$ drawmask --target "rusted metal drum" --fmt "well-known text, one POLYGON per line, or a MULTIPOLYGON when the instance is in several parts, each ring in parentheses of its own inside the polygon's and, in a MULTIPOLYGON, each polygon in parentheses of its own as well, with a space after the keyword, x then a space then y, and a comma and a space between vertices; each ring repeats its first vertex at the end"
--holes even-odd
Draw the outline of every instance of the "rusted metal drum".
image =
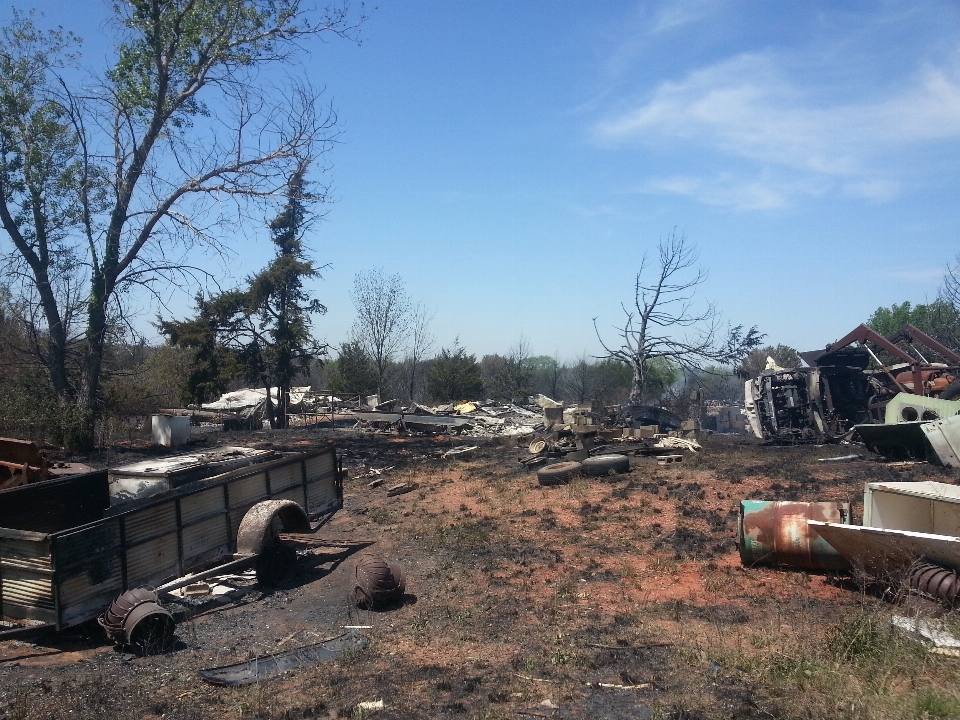
POLYGON ((395 562, 389 562, 381 558, 367 555, 361 558, 356 567, 356 582, 354 590, 354 596, 357 604, 362 608, 371 609, 399 600, 404 595, 406 579, 403 565, 395 562))
POLYGON ((849 563, 808 524, 808 520, 847 524, 850 522, 850 507, 848 502, 815 502, 763 501, 743 500, 740 505, 738 532, 738 544, 743 565, 780 565, 815 570, 837 570, 849 568, 849 563))
POLYGON ((174 641, 175 622, 171 612, 160 606, 158 594, 154 590, 147 588, 133 588, 116 598, 98 620, 110 639, 118 645, 129 647, 140 654, 152 654, 168 650, 174 641))

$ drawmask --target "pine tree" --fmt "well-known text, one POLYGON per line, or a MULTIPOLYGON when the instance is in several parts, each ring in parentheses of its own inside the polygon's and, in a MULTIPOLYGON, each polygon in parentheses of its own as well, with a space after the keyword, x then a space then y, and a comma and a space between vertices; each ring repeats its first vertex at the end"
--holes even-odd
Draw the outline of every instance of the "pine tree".
POLYGON ((190 379, 220 378, 219 369, 224 366, 223 357, 227 354, 248 379, 266 390, 266 415, 273 428, 286 428, 290 387, 298 372, 309 369, 310 362, 326 354, 326 346, 312 337, 312 315, 325 313, 326 309, 318 300, 311 298, 304 286, 304 279, 320 276, 319 270, 307 256, 301 240, 310 220, 305 204, 313 199, 305 187, 306 164, 302 164, 288 179, 284 207, 270 224, 271 238, 277 249, 276 256, 264 270, 249 278, 247 290, 233 290, 206 301, 198 297, 196 318, 186 321, 161 322, 160 327, 173 343, 196 348, 195 367, 190 379), (269 390, 278 387, 279 406, 274 408, 269 390))
POLYGON ((277 255, 265 269, 249 280, 249 307, 258 314, 257 352, 248 359, 248 367, 263 374, 263 378, 278 388, 279 407, 274 418, 268 389, 268 416, 273 427, 286 428, 289 405, 289 392, 293 380, 299 371, 308 370, 311 360, 324 354, 325 346, 313 340, 311 315, 326 313, 326 308, 318 300, 310 297, 303 284, 305 279, 319 277, 319 269, 307 258, 302 241, 303 234, 310 224, 305 204, 312 199, 305 186, 306 165, 301 165, 288 180, 285 206, 269 225, 272 240, 277 248, 277 255))

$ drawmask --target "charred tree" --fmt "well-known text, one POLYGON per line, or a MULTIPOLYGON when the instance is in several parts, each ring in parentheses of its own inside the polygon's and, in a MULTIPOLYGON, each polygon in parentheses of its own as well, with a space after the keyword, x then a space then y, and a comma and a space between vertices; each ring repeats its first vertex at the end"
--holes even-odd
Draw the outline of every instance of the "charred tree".
POLYGON ((633 370, 629 404, 638 406, 645 401, 655 361, 664 361, 685 371, 699 373, 709 364, 730 366, 739 363, 746 354, 758 346, 764 336, 754 326, 745 331, 742 325, 723 330, 720 316, 714 305, 707 303, 701 310, 695 307, 695 290, 706 280, 707 272, 697 266, 698 254, 696 248, 688 243, 686 237, 673 232, 659 243, 656 261, 651 262, 646 254, 635 277, 633 300, 621 305, 625 318, 622 326, 616 327, 620 345, 609 345, 604 341, 594 317, 595 332, 606 353, 603 357, 621 361, 633 370))

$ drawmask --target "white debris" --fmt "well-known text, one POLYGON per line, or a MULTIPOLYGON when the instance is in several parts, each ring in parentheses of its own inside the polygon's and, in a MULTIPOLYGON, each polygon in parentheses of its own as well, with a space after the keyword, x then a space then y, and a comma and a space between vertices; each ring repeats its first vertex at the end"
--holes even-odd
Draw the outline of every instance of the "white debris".
POLYGON ((942 620, 916 617, 894 616, 891 623, 896 627, 924 638, 933 643, 934 647, 931 651, 938 654, 954 656, 960 656, 960 641, 949 630, 942 620))
POLYGON ((684 449, 694 453, 698 452, 702 447, 695 441, 690 439, 674 437, 666 437, 661 439, 653 446, 659 448, 667 448, 684 449))

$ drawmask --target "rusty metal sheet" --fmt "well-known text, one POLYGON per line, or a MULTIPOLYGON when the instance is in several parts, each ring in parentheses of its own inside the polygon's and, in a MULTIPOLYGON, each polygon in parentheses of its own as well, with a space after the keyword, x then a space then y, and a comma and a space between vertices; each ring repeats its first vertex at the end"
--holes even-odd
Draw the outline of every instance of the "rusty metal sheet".
POLYGON ((807 525, 809 519, 838 523, 849 522, 850 512, 849 503, 828 502, 746 501, 741 501, 738 534, 741 559, 744 565, 782 565, 810 569, 845 569, 849 564, 835 549, 807 525))
POLYGON ((45 456, 43 455, 36 444, 30 441, 11 438, 0 437, 0 459, 7 462, 22 465, 26 463, 32 466, 39 467, 45 467, 47 463, 45 456))

